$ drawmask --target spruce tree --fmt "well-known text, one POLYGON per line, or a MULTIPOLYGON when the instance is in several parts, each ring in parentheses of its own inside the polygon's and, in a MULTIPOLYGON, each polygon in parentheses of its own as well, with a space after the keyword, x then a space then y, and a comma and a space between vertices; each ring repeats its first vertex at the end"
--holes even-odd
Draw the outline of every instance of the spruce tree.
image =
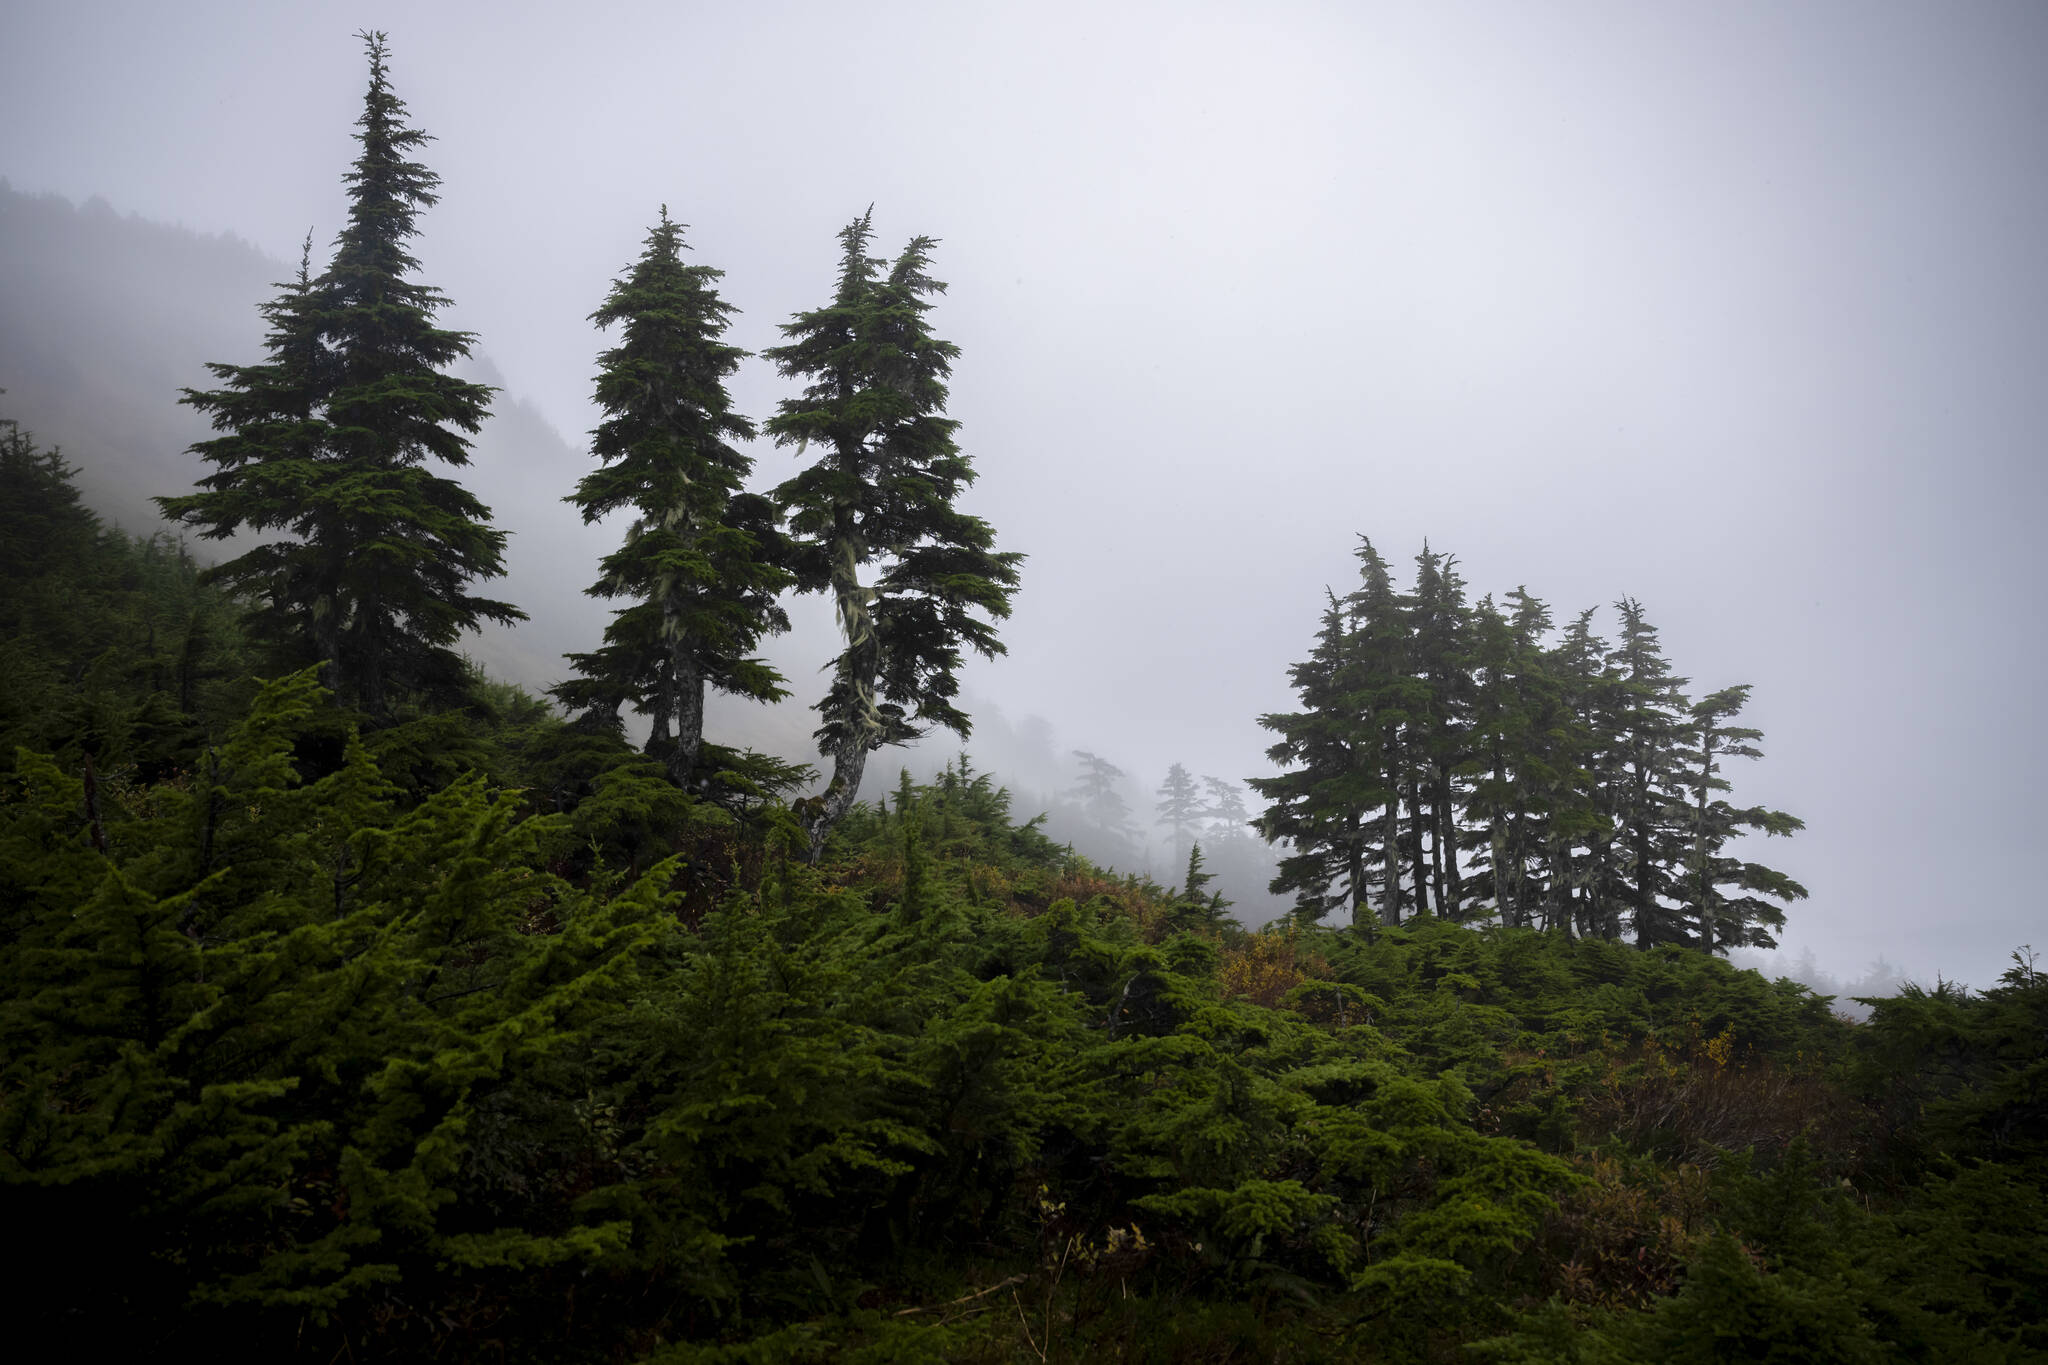
POLYGON ((780 445, 820 449, 817 462, 778 488, 774 496, 789 513, 797 590, 832 592, 845 645, 835 662, 816 737, 834 767, 826 789, 805 814, 812 861, 855 799, 868 754, 886 745, 907 743, 935 725, 967 736, 971 721, 955 703, 963 646, 989 658, 1004 652, 993 622, 1008 616, 1022 555, 995 551, 993 528, 953 506, 975 472, 954 438, 959 423, 945 416, 946 380, 959 348, 930 334, 930 296, 945 288, 927 272, 933 239, 914 238, 884 275, 881 260, 869 255, 872 209, 841 232, 842 258, 836 294, 827 307, 800 314, 782 328, 788 343, 765 352, 784 376, 808 381, 801 397, 784 401, 766 427, 780 445))
POLYGON ((1417 773, 1415 780, 1418 859, 1422 830, 1427 830, 1430 856, 1426 868, 1438 915, 1460 919, 1465 898, 1459 852, 1459 807, 1462 796, 1457 775, 1462 762, 1471 705, 1470 675, 1466 659, 1470 621, 1464 582, 1454 557, 1430 550, 1427 542, 1416 557, 1417 577, 1412 602, 1413 671, 1427 688, 1414 745, 1417 773), (1426 801, 1427 817, 1420 807, 1426 801))
POLYGON ((1519 927, 1527 921, 1516 891, 1520 883, 1510 856, 1516 788, 1513 784, 1513 759, 1529 724, 1512 687, 1516 665, 1516 634, 1490 592, 1473 608, 1473 674, 1473 702, 1464 763, 1471 787, 1465 813, 1476 822, 1473 891, 1484 902, 1490 899, 1504 926, 1519 927))
POLYGON ((1210 799, 1203 809, 1203 818, 1208 821, 1213 848, 1214 842, 1244 839, 1252 820, 1239 784, 1205 774, 1202 781, 1210 799))
POLYGON ((1269 843, 1285 843, 1292 849, 1280 862, 1268 889, 1277 894, 1293 893, 1298 917, 1313 922, 1339 906, 1348 906, 1353 925, 1370 925, 1368 885, 1381 831, 1373 813, 1391 801, 1377 729, 1357 693, 1356 640, 1344 607, 1331 595, 1324 610, 1314 650, 1289 672, 1302 709, 1259 716, 1259 724, 1279 736, 1266 755, 1282 771, 1279 776, 1249 779, 1253 791, 1270 802, 1257 825, 1269 843))
POLYGON ((1546 857, 1552 881, 1553 926, 1569 933, 1614 937, 1615 900, 1611 872, 1614 825, 1612 810, 1614 751, 1611 733, 1617 686, 1606 664, 1607 646, 1591 629, 1596 608, 1579 613, 1545 661, 1558 708, 1548 732, 1547 766, 1554 775, 1546 821, 1546 857))
POLYGON ((1491 898, 1504 925, 1530 927, 1543 906, 1540 867, 1532 869, 1532 860, 1542 844, 1543 787, 1551 773, 1542 756, 1553 713, 1545 680, 1542 639, 1552 627, 1548 607, 1519 587, 1506 595, 1507 611, 1486 595, 1474 610, 1472 642, 1473 702, 1467 766, 1472 776, 1468 813, 1482 824, 1485 835, 1474 860, 1480 871, 1474 886, 1482 899, 1491 898))
MULTIPOLYGON (((1367 537, 1361 536, 1355 553, 1360 563, 1361 583, 1345 601, 1353 621, 1358 678, 1354 704, 1372 729, 1386 795, 1380 850, 1383 866, 1381 881, 1381 916, 1389 926, 1401 923, 1404 901, 1400 861, 1404 843, 1400 829, 1401 795, 1404 787, 1412 789, 1421 759, 1416 737, 1428 702, 1428 684, 1414 674, 1412 600, 1395 590, 1386 562, 1367 537)), ((1417 858, 1415 888, 1417 913, 1426 912, 1425 881, 1417 858)))
POLYGON ((1643 948, 1684 939, 1684 926, 1674 924, 1665 902, 1679 893, 1678 874, 1686 858, 1682 832, 1685 804, 1680 773, 1690 708, 1683 691, 1688 680, 1673 675, 1641 602, 1626 596, 1615 604, 1621 620, 1619 638, 1608 659, 1619 684, 1618 771, 1613 803, 1618 839, 1617 878, 1628 908, 1636 944, 1643 948))
POLYGON ((315 280, 302 272, 265 311, 272 324, 267 364, 211 367, 223 388, 186 394, 184 401, 210 414, 222 436, 194 448, 217 468, 196 494, 159 500, 166 515, 218 539, 243 528, 289 532, 215 569, 214 578, 252 593, 306 655, 327 663, 337 692, 366 711, 381 716, 415 693, 457 695, 466 688, 466 666, 450 646, 481 622, 525 619, 514 605, 473 595, 472 582, 501 575, 505 534, 489 526, 489 509, 454 481, 431 472, 427 462, 466 466, 470 441, 487 414, 491 389, 445 372, 470 353, 472 335, 434 326, 446 296, 411 277, 420 264, 407 250, 419 211, 436 203, 439 177, 409 156, 429 135, 405 124, 405 107, 388 84, 384 34, 363 33, 372 67, 357 139, 362 150, 345 178, 351 204, 329 268, 315 280))
POLYGON ((746 353, 720 340, 733 310, 714 290, 722 271, 683 264, 683 228, 669 218, 665 205, 641 256, 590 319, 602 328, 620 324, 619 344, 601 355, 595 398, 607 417, 593 434, 592 453, 602 466, 583 478, 572 498, 588 523, 625 508, 638 514, 621 548, 602 561, 603 575, 588 594, 632 603, 616 613, 597 652, 568 656, 581 677, 552 689, 556 697, 604 728, 615 727, 624 704, 653 717, 648 749, 664 759, 675 783, 687 784, 701 748, 706 687, 763 701, 785 696, 777 672, 752 654, 762 633, 788 628, 775 594, 789 583, 773 503, 741 488, 753 462, 731 444, 754 437, 753 425, 732 410, 725 383, 746 353))
MULTIPOLYGON (((1330 595, 1312 656, 1289 672, 1304 710, 1262 716, 1259 724, 1281 736, 1267 753, 1283 774, 1250 780, 1253 790, 1271 802, 1258 824, 1267 841, 1293 845, 1269 889, 1296 894, 1297 914, 1312 920, 1347 902, 1355 925, 1369 924, 1367 885, 1377 880, 1380 919, 1399 925, 1404 904, 1402 853, 1421 849, 1419 820, 1405 840, 1401 826, 1404 791, 1413 811, 1425 758, 1419 738, 1429 700, 1429 683, 1414 673, 1409 599, 1395 591, 1384 560, 1366 537, 1359 537, 1360 586, 1341 601, 1330 595)), ((1427 875, 1418 852, 1413 862, 1418 909, 1426 909, 1427 875)))
POLYGON ((1131 820, 1129 807, 1119 789, 1126 775, 1122 769, 1091 752, 1076 750, 1073 755, 1081 763, 1081 773, 1071 792, 1089 819, 1129 851, 1138 843, 1138 831, 1131 820))
POLYGON ((209 415, 218 435, 191 448, 216 469, 196 482, 200 493, 156 499, 166 518, 198 527, 206 539, 223 539, 244 528, 256 532, 287 530, 295 539, 261 545, 206 571, 205 578, 251 603, 250 624, 272 651, 271 666, 284 672, 319 661, 339 673, 339 615, 332 610, 341 527, 332 487, 340 472, 327 445, 326 398, 333 385, 334 357, 321 338, 322 302, 311 273, 311 234, 307 234, 296 277, 275 286, 279 294, 259 308, 269 324, 266 361, 254 365, 208 364, 221 387, 206 391, 184 389, 181 402, 209 415))
POLYGON ((1199 785, 1182 764, 1175 762, 1155 794, 1156 824, 1166 825, 1172 832, 1175 861, 1180 859, 1180 850, 1188 846, 1191 834, 1202 814, 1199 785))
POLYGON ((1779 902, 1806 898, 1806 888, 1779 871, 1734 857, 1725 850, 1730 841, 1746 830, 1786 836, 1804 828, 1803 821, 1784 812, 1760 807, 1739 808, 1717 794, 1732 789, 1722 771, 1725 758, 1761 758, 1761 730, 1727 724, 1746 704, 1751 687, 1746 684, 1717 691, 1692 707, 1689 762, 1684 779, 1691 799, 1690 820, 1691 855, 1684 882, 1699 949, 1711 953, 1741 946, 1774 947, 1772 931, 1782 926, 1785 912, 1779 902))

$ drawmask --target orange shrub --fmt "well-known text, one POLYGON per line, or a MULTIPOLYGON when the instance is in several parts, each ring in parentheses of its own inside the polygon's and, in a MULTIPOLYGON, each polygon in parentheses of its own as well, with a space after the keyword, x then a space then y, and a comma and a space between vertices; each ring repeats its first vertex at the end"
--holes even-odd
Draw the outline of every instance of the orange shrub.
POLYGON ((1223 999, 1243 998, 1269 1008, 1278 1007, 1287 993, 1308 980, 1325 980, 1331 974, 1328 962, 1319 955, 1300 948, 1298 924, 1273 925, 1224 948, 1219 978, 1223 999))

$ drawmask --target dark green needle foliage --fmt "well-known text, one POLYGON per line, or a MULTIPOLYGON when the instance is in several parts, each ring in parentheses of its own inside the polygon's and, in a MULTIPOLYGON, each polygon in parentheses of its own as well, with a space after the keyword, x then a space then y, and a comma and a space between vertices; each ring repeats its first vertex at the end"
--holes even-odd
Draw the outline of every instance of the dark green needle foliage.
POLYGON ((248 700, 246 626, 242 612, 216 588, 203 584, 201 567, 170 537, 134 538, 106 526, 80 501, 69 462, 8 422, 0 424, 0 674, 0 773, 10 770, 16 745, 55 754, 77 771, 89 762, 95 794, 103 781, 153 780, 193 767, 204 748, 208 730, 226 724, 248 700))
POLYGON ((23 1327, 100 1358, 646 1360, 1326 1359, 1584 1361, 1803 1359, 2032 1361, 2043 1350, 2042 976, 2023 958, 1999 990, 1910 992, 1855 1031, 1809 994, 1688 949, 1421 918, 1364 933, 1291 924, 1248 935, 1207 892, 1199 850, 1175 890, 1091 868, 1012 819, 1007 793, 966 764, 848 815, 822 867, 806 865, 807 833, 770 800, 702 845, 732 879, 701 898, 681 860, 575 870, 601 792, 564 813, 535 814, 536 794, 471 775, 412 796, 358 739, 312 771, 306 740, 332 716, 309 672, 266 685, 191 771, 90 783, 82 762, 23 751, 0 788, 0 863, 9 875, 0 948, 0 1216, 36 1243, 16 1282, 23 1327))
POLYGON ((778 444, 815 452, 815 463, 777 488, 775 496, 789 514, 797 589, 832 593, 844 646, 834 664, 816 738, 833 765, 828 787, 806 814, 813 861, 855 798, 869 753, 908 741, 936 726, 966 736, 971 722, 955 703, 964 650, 990 657, 1005 651, 993 623, 1008 616, 1022 555, 994 550, 994 529, 954 505, 976 473, 955 439, 958 422, 944 415, 955 345, 931 335, 926 317, 943 285, 928 274, 933 239, 915 238, 890 266, 870 254, 872 209, 841 232, 842 259, 834 300, 783 325, 787 343, 765 352, 783 376, 806 381, 802 396, 784 400, 766 426, 778 444))
POLYGON ((1617 728, 1622 738, 1617 753, 1619 768, 1613 804, 1616 817, 1619 881, 1640 943, 1683 940, 1683 929, 1664 908, 1677 893, 1676 871, 1682 864, 1682 747, 1690 719, 1683 690, 1689 680, 1674 676, 1662 650, 1657 631, 1636 599, 1625 597, 1615 604, 1620 620, 1620 637, 1610 658, 1619 688, 1617 728))
POLYGON ((1420 849, 1418 821, 1404 829, 1402 795, 1407 793, 1411 813, 1422 770, 1419 738, 1431 693, 1412 665, 1411 600, 1395 591, 1386 564, 1369 540, 1360 539, 1360 586, 1342 601, 1328 593, 1313 653, 1291 673, 1303 710, 1262 716, 1259 723, 1281 737, 1267 752, 1283 775, 1249 780, 1253 790, 1271 802, 1260 824, 1267 839, 1292 845, 1271 887, 1295 894, 1298 915, 1313 922, 1341 905, 1354 925, 1369 926, 1375 912, 1388 925, 1401 923, 1405 906, 1420 901, 1420 882, 1409 881, 1403 851, 1420 849))
POLYGON ((1347 614, 1333 596, 1326 605, 1313 652, 1289 671, 1302 711, 1261 716, 1258 723, 1280 736, 1267 755, 1284 770, 1280 776, 1248 779, 1254 791, 1270 802, 1258 828, 1269 841, 1289 845, 1271 886, 1274 892, 1294 894, 1297 916, 1316 923, 1333 909, 1346 909, 1348 923, 1370 927, 1371 884, 1377 873, 1381 831, 1372 814, 1389 799, 1377 733, 1354 696, 1360 672, 1347 614))
POLYGON ((706 688, 764 701, 785 696, 778 673, 752 653, 763 634, 788 628, 775 594, 792 582, 772 502, 742 489, 753 462, 731 443, 753 438, 753 425, 732 410, 725 383, 746 353, 721 340, 733 309, 716 294, 717 269, 684 263, 682 230, 664 208, 641 256, 590 319, 601 327, 619 327, 619 344, 601 355, 595 398, 606 417, 593 434, 592 453, 601 466, 583 478, 571 499, 589 523, 623 510, 635 515, 621 548, 605 558, 591 596, 628 603, 615 612, 599 651, 568 656, 581 677, 552 689, 560 700, 601 728, 616 728, 624 706, 653 719, 648 751, 664 760, 674 783, 687 786, 700 757, 706 688))
MULTIPOLYGON (((272 534, 205 582, 182 546, 121 536, 80 504, 65 459, 0 430, 0 1205, 17 1334, 93 1360, 647 1362, 1039 1361, 2030 1362, 2048 1359, 2048 983, 2028 950, 1990 991, 1908 988, 1853 1026, 1800 986, 1735 969, 1719 951, 1769 940, 1798 884, 1744 859, 1744 836, 1796 831, 1797 819, 1734 799, 1728 760, 1760 756, 1739 686, 1690 702, 1631 598, 1611 646, 1588 611, 1564 622, 1524 589, 1469 603, 1454 559, 1425 547, 1405 589, 1368 541, 1294 677, 1299 709, 1263 718, 1282 774, 1256 782, 1299 915, 1249 933, 1208 886, 1245 840, 1239 789, 1171 769, 1160 821, 1189 843, 1177 888, 1073 857, 966 758, 870 807, 852 800, 868 752, 935 726, 965 731, 955 675, 966 649, 995 654, 1018 563, 952 502, 973 476, 943 409, 953 347, 930 336, 926 240, 885 270, 853 223, 834 304, 794 320, 776 362, 809 385, 769 430, 820 459, 779 490, 796 536, 780 545, 770 502, 746 496, 717 271, 688 265, 666 212, 595 318, 618 333, 600 363, 595 461, 572 502, 637 520, 595 591, 621 607, 554 707, 457 667, 454 635, 502 606, 467 597, 501 542, 431 461, 460 464, 486 394, 443 373, 468 339, 436 329, 403 247, 431 191, 375 39, 352 213, 330 270, 282 286, 263 364, 215 367, 208 480, 169 509, 208 534, 272 534), (806 770, 702 738, 703 690, 772 697, 778 680, 752 656, 783 583, 834 594, 845 636, 819 734, 835 770, 824 800, 787 803, 806 770), (655 756, 631 754, 619 731, 628 707, 653 719, 655 756)), ((1093 818, 1131 833, 1112 764, 1081 753, 1093 818)))
POLYGON ((1772 931, 1784 924, 1783 902, 1806 898, 1805 888, 1779 871, 1736 857, 1727 848, 1732 839, 1746 830, 1787 837, 1805 826, 1797 817, 1763 807, 1737 807, 1720 795, 1733 787, 1723 770, 1727 758, 1761 759, 1762 731, 1725 723, 1745 706, 1751 687, 1741 684, 1712 694, 1692 707, 1688 761, 1683 778, 1689 799, 1689 859, 1683 886, 1699 946, 1711 951, 1726 945, 1775 946, 1772 931))
POLYGON ((1786 902, 1806 895, 1790 876, 1739 856, 1733 840, 1748 832, 1791 835, 1802 823, 1784 812, 1728 802, 1727 758, 1760 756, 1758 732, 1726 724, 1747 699, 1748 687, 1729 688, 1694 706, 1663 657, 1656 630, 1633 598, 1620 600, 1621 637, 1612 647, 1594 631, 1591 609, 1557 632, 1548 606, 1524 588, 1469 604, 1454 559, 1424 547, 1412 593, 1397 592, 1382 556, 1362 539, 1360 585, 1342 600, 1329 593, 1314 648, 1290 675, 1302 709, 1260 718, 1280 739, 1268 752, 1282 772, 1250 783, 1269 803, 1259 825, 1269 841, 1287 846, 1271 889, 1295 895, 1298 915, 1311 922, 1348 905, 1352 924, 1400 923, 1407 910, 1611 940, 1632 933, 1638 945, 1690 944, 1714 951, 1771 944, 1786 902))
POLYGON ((309 258, 264 311, 271 325, 267 361, 253 366, 212 365, 219 389, 186 392, 185 401, 210 415, 220 435, 194 448, 215 468, 192 495, 158 499, 166 516, 219 539, 243 530, 282 534, 209 571, 211 580, 260 603, 259 625, 284 664, 323 662, 338 693, 373 717, 385 717, 410 699, 461 696, 469 675, 453 645, 481 622, 524 619, 517 607, 473 594, 471 584, 500 574, 505 535, 489 526, 489 508, 429 463, 461 467, 487 412, 491 389, 446 372, 470 352, 472 337, 434 325, 445 296, 412 278, 420 264, 408 251, 419 211, 434 204, 440 177, 410 157, 429 137, 405 122, 406 109, 389 85, 383 34, 369 33, 370 82, 356 136, 362 150, 345 178, 350 208, 327 270, 313 278, 309 258))

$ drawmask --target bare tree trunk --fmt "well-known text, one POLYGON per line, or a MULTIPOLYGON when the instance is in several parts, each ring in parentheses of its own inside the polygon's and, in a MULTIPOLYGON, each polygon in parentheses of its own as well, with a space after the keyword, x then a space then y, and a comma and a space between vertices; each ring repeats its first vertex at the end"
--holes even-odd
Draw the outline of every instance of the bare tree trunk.
POLYGON ((825 792, 818 800, 805 822, 809 838, 808 861, 815 864, 820 857, 830 832, 851 807, 863 776, 868 749, 856 743, 843 740, 833 743, 827 755, 833 759, 833 774, 825 792))
POLYGON ((678 787, 689 790, 701 747, 705 701, 705 683, 694 661, 678 657, 673 670, 675 676, 674 691, 676 726, 675 742, 667 758, 669 775, 678 787))

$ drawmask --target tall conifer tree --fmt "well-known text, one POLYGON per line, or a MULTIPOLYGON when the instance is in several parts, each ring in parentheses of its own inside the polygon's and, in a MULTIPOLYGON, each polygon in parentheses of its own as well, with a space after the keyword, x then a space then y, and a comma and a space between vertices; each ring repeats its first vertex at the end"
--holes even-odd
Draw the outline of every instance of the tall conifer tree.
POLYGON ((1132 821, 1128 804, 1123 798, 1121 787, 1126 777, 1124 771, 1104 758, 1087 751, 1076 750, 1073 755, 1082 765, 1079 777, 1070 791, 1089 820, 1128 852, 1135 853, 1140 840, 1138 830, 1132 821))
POLYGON ((1686 801, 1680 771, 1690 706, 1683 692, 1688 680, 1674 675, 1641 603, 1627 596, 1615 604, 1621 620, 1619 636, 1608 662, 1618 678, 1617 771, 1612 803, 1618 838, 1617 876, 1639 948, 1683 940, 1686 933, 1664 901, 1679 894, 1677 873, 1687 859, 1681 829, 1686 801))
MULTIPOLYGON (((1401 793, 1414 788, 1421 747, 1414 741, 1428 703, 1428 683, 1416 676, 1413 665, 1412 600, 1394 589, 1389 567, 1369 539, 1361 535, 1355 554, 1360 563, 1361 583, 1345 602, 1353 620, 1355 666, 1358 671, 1353 703, 1371 730, 1386 795, 1381 841, 1381 914, 1385 923, 1398 926, 1403 915, 1401 793)), ((1415 903, 1418 913, 1427 911, 1426 883, 1416 858, 1415 903)))
POLYGON ((1472 701, 1468 662, 1470 614, 1455 557, 1431 550, 1427 543, 1416 557, 1417 575, 1412 608, 1413 670, 1427 690, 1416 740, 1418 775, 1415 786, 1421 800, 1426 802, 1430 857, 1427 867, 1438 914, 1459 919, 1465 897, 1459 853, 1459 770, 1462 764, 1472 701))
POLYGON ((224 388, 185 396, 226 434, 197 448, 218 469, 197 494, 160 500, 166 515, 221 538, 243 527, 288 530, 293 539, 265 544, 214 571, 215 578, 260 593, 273 617, 306 631, 308 652, 329 663, 336 691, 375 716, 415 693, 459 694, 467 673, 452 644, 481 622, 525 619, 517 607, 470 593, 474 580, 501 575, 505 534, 489 526, 489 509, 454 481, 431 472, 428 460, 460 468, 487 413, 491 389, 445 372, 470 353, 473 337, 434 325, 446 296, 411 277, 420 264, 407 250, 419 211, 436 203, 439 176, 409 157, 429 136, 405 123, 405 107, 389 86, 383 33, 363 33, 372 67, 357 139, 362 150, 345 178, 351 206, 329 267, 316 281, 302 277, 266 310, 273 324, 268 365, 213 368, 224 388))
POLYGON ((1202 813, 1199 785, 1182 764, 1175 762, 1155 794, 1155 823, 1169 827, 1172 833, 1175 860, 1180 861, 1181 851, 1189 846, 1192 832, 1196 827, 1202 813))
POLYGON ((199 493, 156 499, 166 518, 198 527, 203 538, 222 540, 244 527, 257 532, 287 530, 296 539, 263 544, 206 571, 203 577, 252 602, 252 633, 269 644, 271 666, 285 672, 319 661, 339 672, 338 617, 314 605, 332 599, 339 517, 323 495, 337 472, 327 442, 325 400, 332 387, 333 356, 321 339, 321 298, 311 273, 311 235, 307 234, 296 277, 273 286, 280 292, 259 309, 269 324, 265 361, 255 365, 208 364, 221 387, 206 391, 183 389, 182 402, 210 415, 218 435, 191 448, 216 469, 198 480, 199 493))
POLYGON ((1565 932, 1612 936, 1611 858, 1614 830, 1610 799, 1612 758, 1611 725, 1615 686, 1606 664, 1607 646, 1591 627, 1597 609, 1588 608, 1576 617, 1544 661, 1557 702, 1545 757, 1552 776, 1546 820, 1546 857, 1552 884, 1553 926, 1565 932))
POLYGON ((1401 826, 1402 792, 1413 791, 1417 773, 1410 752, 1429 686, 1411 672, 1409 601, 1394 590, 1385 562, 1366 537, 1359 538, 1360 586, 1340 602, 1331 595, 1311 657, 1289 671, 1304 710, 1261 716, 1259 724, 1281 736, 1267 756, 1284 770, 1279 777, 1251 779, 1252 789, 1271 802, 1258 824, 1267 841, 1293 844, 1269 889, 1296 893, 1297 913, 1311 920, 1348 901, 1356 925, 1369 924, 1367 887, 1377 878, 1380 919, 1398 925, 1404 906, 1401 826))
POLYGON ((906 743, 936 725, 967 736, 971 721, 955 704, 963 646, 990 658, 1004 651, 993 622, 1008 616, 1022 555, 995 551, 993 528, 953 505, 976 475, 954 438, 959 423, 945 416, 946 380, 959 348, 929 332, 930 296, 945 288, 927 272, 933 239, 915 238, 887 272, 869 252, 872 210, 841 231, 842 259, 834 300, 824 308, 800 314, 782 328, 789 343, 766 352, 784 376, 808 380, 801 398, 785 400, 765 428, 783 445, 819 449, 818 461, 775 491, 790 516, 797 590, 832 592, 845 645, 835 662, 816 737, 834 767, 827 788, 805 816, 813 861, 857 794, 868 754, 886 745, 906 743))
POLYGON ((1685 780, 1691 796, 1691 857, 1684 881, 1700 949, 1709 953, 1740 946, 1774 947, 1776 941, 1771 931, 1783 926, 1784 912, 1779 902, 1806 898, 1806 888, 1779 871, 1734 857, 1725 850, 1730 841, 1747 830, 1787 836, 1805 827, 1799 818, 1762 807, 1739 808, 1719 795, 1733 786, 1722 774, 1725 758, 1762 758, 1760 730, 1727 724, 1746 705, 1751 686, 1745 684, 1717 691, 1692 707, 1690 737, 1692 750, 1685 780))
POLYGON ((648 750, 663 757, 677 785, 687 784, 701 747, 706 687, 764 701, 785 695, 779 674, 751 653, 763 633, 787 628, 787 617, 774 598, 792 579, 778 561, 783 552, 773 503, 741 488, 753 462, 730 443, 753 437, 753 425, 732 410, 725 383, 746 353, 721 341, 732 309, 715 291, 719 270, 682 263, 683 233, 664 207, 638 261, 590 318, 601 327, 620 326, 619 344, 601 355, 595 398, 607 417, 593 434, 592 454, 600 463, 570 498, 588 523, 625 508, 638 514, 621 548, 606 558, 591 596, 633 600, 615 615, 598 652, 568 656, 582 677, 552 689, 559 699, 605 725, 614 725, 624 704, 653 718, 648 750))
POLYGON ((1331 594, 1322 615, 1316 643, 1308 658, 1289 670, 1301 711, 1260 715, 1258 724, 1279 736, 1266 755, 1282 771, 1278 776, 1249 778, 1253 791, 1270 802, 1257 825, 1268 842, 1289 844, 1268 889, 1277 894, 1293 893, 1297 917, 1313 922, 1340 906, 1348 906, 1353 925, 1370 927, 1370 864, 1377 850, 1374 813, 1390 799, 1376 731, 1355 693, 1358 680, 1351 623, 1342 605, 1331 594))
POLYGON ((1201 780, 1209 798, 1201 813, 1207 827, 1210 850, 1227 849, 1248 842, 1254 823, 1244 800, 1243 790, 1237 783, 1206 775, 1201 780))

